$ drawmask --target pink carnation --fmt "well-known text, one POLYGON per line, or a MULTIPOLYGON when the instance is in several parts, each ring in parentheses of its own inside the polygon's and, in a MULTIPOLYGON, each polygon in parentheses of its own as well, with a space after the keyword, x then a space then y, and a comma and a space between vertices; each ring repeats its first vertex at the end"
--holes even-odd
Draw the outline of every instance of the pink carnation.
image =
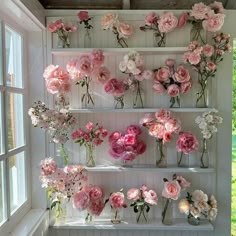
POLYGON ((149 130, 149 135, 154 137, 158 139, 163 139, 164 134, 165 132, 165 128, 163 124, 159 123, 155 123, 155 124, 150 125, 149 130))
POLYGON ((207 66, 206 69, 210 71, 214 71, 216 68, 216 64, 213 62, 207 62, 207 66))
POLYGON ((181 128, 180 123, 180 121, 174 118, 170 118, 165 122, 164 126, 165 124, 165 128, 167 132, 172 132, 170 133, 174 132, 177 133, 179 132, 181 128))
POLYGON ((152 205, 157 205, 157 200, 158 200, 156 192, 152 190, 148 190, 150 191, 144 191, 143 193, 144 201, 149 204, 152 205))
POLYGON ((214 10, 215 13, 222 13, 223 15, 224 11, 224 8, 222 2, 217 2, 215 1, 208 6, 213 10, 214 10))
POLYGON ((154 121, 154 119, 151 113, 146 113, 148 114, 145 114, 144 118, 141 119, 139 123, 143 126, 145 126, 149 124, 153 121, 154 121))
POLYGON ((212 12, 209 14, 208 15, 207 19, 202 22, 202 25, 203 27, 206 31, 215 32, 219 31, 222 27, 224 23, 224 19, 225 15, 223 14, 216 14, 212 12))
POLYGON ((87 21, 89 19, 89 15, 87 11, 79 11, 77 15, 78 16, 80 21, 87 21))
POLYGON ((157 22, 157 16, 155 12, 151 12, 146 16, 145 20, 145 24, 149 26, 150 26, 155 23, 157 22))
POLYGON ((135 134, 128 134, 124 135, 124 140, 123 138, 124 145, 129 146, 135 145, 137 141, 136 136, 135 134))
POLYGON ((103 199, 99 198, 101 199, 99 199, 95 201, 90 201, 88 208, 88 213, 92 214, 90 215, 98 216, 100 215, 104 208, 105 207, 103 199))
POLYGON ((111 147, 109 151, 109 153, 112 157, 116 159, 121 157, 125 150, 123 145, 120 144, 116 142, 113 142, 111 145, 111 147))
POLYGON ((196 65, 201 61, 201 57, 199 53, 196 53, 192 52, 191 54, 190 52, 188 59, 190 63, 190 64, 195 65, 196 65))
POLYGON ((89 195, 84 191, 80 191, 76 193, 73 196, 73 208, 75 208, 79 210, 80 211, 84 210, 88 207, 90 199, 89 200, 89 195))
POLYGON ((61 85, 60 81, 56 78, 52 78, 54 79, 51 79, 47 81, 46 82, 47 91, 52 94, 55 94, 60 92, 61 85))
POLYGON ((160 31, 160 32, 165 33, 171 32, 172 31, 176 28, 178 24, 178 21, 177 16, 176 18, 172 12, 167 12, 160 15, 158 22, 158 27, 160 31))
POLYGON ((132 151, 126 151, 121 155, 121 159, 125 161, 133 161, 136 157, 136 153, 135 153, 132 151))
POLYGON ((162 192, 162 196, 169 199, 176 200, 179 198, 181 192, 181 188, 178 182, 179 181, 174 180, 173 181, 167 182, 164 183, 164 188, 162 192))
POLYGON ((164 144, 171 141, 172 137, 172 132, 164 132, 163 136, 162 140, 163 138, 163 144, 164 144))
POLYGON ((105 56, 103 55, 103 51, 99 49, 94 49, 91 53, 91 57, 92 63, 96 66, 101 66, 104 62, 105 56))
POLYGON ((139 126, 137 125, 131 125, 127 127, 126 131, 128 134, 139 135, 141 134, 141 130, 139 126))
POLYGON ((130 200, 135 201, 138 199, 139 199, 140 193, 139 189, 131 188, 132 189, 128 190, 127 194, 127 198, 130 200))
POLYGON ((123 193, 121 192, 115 192, 117 193, 112 193, 109 198, 109 202, 111 206, 112 207, 116 209, 121 208, 125 206, 125 198, 123 193))
POLYGON ((155 74, 155 80, 160 81, 158 82, 163 82, 169 79, 170 77, 170 71, 168 67, 163 67, 159 69, 158 70, 155 74))
POLYGON ((171 112, 168 110, 164 109, 160 109, 159 111, 155 113, 155 116, 158 121, 163 122, 168 121, 171 116, 171 112))
POLYGON ((203 54, 207 57, 211 57, 213 55, 214 51, 214 47, 208 44, 207 44, 203 46, 203 54))
POLYGON ((189 72, 184 66, 180 65, 176 68, 174 75, 175 80, 180 83, 187 82, 190 80, 190 76, 189 72))

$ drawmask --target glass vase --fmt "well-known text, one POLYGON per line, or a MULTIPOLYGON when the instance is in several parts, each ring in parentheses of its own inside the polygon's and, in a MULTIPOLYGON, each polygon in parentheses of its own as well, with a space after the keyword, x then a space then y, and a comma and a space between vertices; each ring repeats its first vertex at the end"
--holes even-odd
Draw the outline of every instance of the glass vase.
POLYGON ((144 92, 142 88, 141 87, 140 81, 136 81, 136 88, 133 92, 133 108, 144 108, 144 92))
POLYGON ((93 92, 90 89, 90 84, 91 78, 87 77, 86 77, 82 83, 82 87, 86 88, 85 89, 85 90, 82 94, 81 100, 82 108, 89 109, 93 109, 95 105, 95 101, 93 92))
POLYGON ((197 217, 196 219, 192 214, 189 214, 187 218, 188 223, 191 225, 192 225, 196 226, 200 224, 200 218, 197 217))
POLYGON ((174 223, 173 218, 173 200, 167 198, 163 198, 162 211, 162 223, 166 225, 172 225, 174 223))
POLYGON ((167 166, 166 151, 166 147, 163 143, 162 140, 157 140, 156 143, 157 141, 156 148, 156 154, 155 152, 156 158, 156 166, 162 168, 166 168, 167 166))
POLYGON ((57 48, 70 48, 70 46, 69 33, 61 33, 63 34, 58 34, 57 41, 57 48))
POLYGON ((87 48, 91 48, 92 42, 91 31, 92 30, 87 28, 85 29, 84 40, 84 47, 87 48))
POLYGON ((92 215, 89 213, 88 212, 85 219, 85 223, 88 224, 94 224, 94 220, 95 220, 93 215, 92 215))
POLYGON ((111 208, 111 221, 113 224, 117 224, 121 223, 122 217, 122 213, 121 215, 122 208, 111 208))
POLYGON ((199 108, 207 108, 209 106, 208 102, 209 104, 208 93, 208 84, 207 79, 205 80, 200 79, 198 80, 199 86, 199 91, 197 92, 196 107, 199 108))
POLYGON ((58 94, 55 97, 55 109, 58 111, 66 109, 69 109, 69 99, 68 95, 64 94, 60 94, 62 93, 58 94))
POLYGON ((52 216, 54 219, 56 224, 60 224, 65 223, 67 215, 67 213, 66 204, 67 204, 65 200, 63 201, 59 204, 58 203, 54 206, 52 210, 51 209, 52 216))
POLYGON ((136 214, 136 222, 142 224, 144 224, 148 222, 148 213, 146 209, 145 210, 145 205, 140 205, 142 206, 138 206, 138 212, 136 214))
POLYGON ((182 152, 177 152, 177 166, 179 167, 183 167, 188 168, 189 166, 189 154, 186 154, 182 152))
POLYGON ((191 43, 193 41, 198 41, 199 43, 206 44, 206 33, 203 29, 202 25, 202 21, 192 22, 192 27, 190 33, 190 39, 191 43))
POLYGON ((123 109, 124 107, 124 95, 120 96, 114 96, 114 108, 117 109, 123 109))
POLYGON ((154 42, 154 46, 157 47, 155 46, 160 47, 165 47, 166 45, 166 33, 160 33, 156 31, 153 32, 154 42))
POLYGON ((94 167, 96 166, 95 157, 95 145, 91 143, 87 143, 86 146, 86 166, 89 167, 94 167))
POLYGON ((174 97, 171 97, 170 100, 170 108, 180 108, 181 106, 180 101, 180 97, 178 96, 174 97))
POLYGON ((209 155, 208 144, 207 139, 203 139, 202 144, 202 146, 200 154, 200 167, 203 168, 208 168, 209 164, 209 155))

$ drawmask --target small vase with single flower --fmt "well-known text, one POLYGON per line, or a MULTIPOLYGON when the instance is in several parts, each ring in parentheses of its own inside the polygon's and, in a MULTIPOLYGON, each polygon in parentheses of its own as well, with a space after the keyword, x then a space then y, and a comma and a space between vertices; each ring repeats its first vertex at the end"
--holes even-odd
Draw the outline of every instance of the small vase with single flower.
POLYGON ((89 167, 94 167, 96 166, 95 155, 95 145, 92 143, 88 142, 85 146, 86 146, 86 166, 89 167))
POLYGON ((200 167, 203 168, 208 168, 209 164, 209 155, 208 146, 207 139, 203 139, 202 144, 202 149, 200 153, 200 167))
POLYGON ((156 166, 162 168, 166 168, 167 166, 166 151, 166 147, 163 143, 163 140, 161 139, 157 139, 156 142, 156 166))
POLYGON ((172 225, 174 223, 173 218, 173 200, 166 198, 163 197, 163 203, 162 207, 163 205, 162 212, 162 223, 166 225, 172 225))

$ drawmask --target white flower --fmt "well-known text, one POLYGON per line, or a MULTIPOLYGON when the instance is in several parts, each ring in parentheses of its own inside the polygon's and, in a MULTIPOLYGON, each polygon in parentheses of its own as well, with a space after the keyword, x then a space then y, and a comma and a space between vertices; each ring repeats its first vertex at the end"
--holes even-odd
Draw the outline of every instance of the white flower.
POLYGON ((210 123, 213 121, 213 116, 209 114, 210 115, 206 116, 206 120, 209 124, 210 123))
POLYGON ((208 212, 208 218, 211 222, 212 221, 216 218, 218 211, 216 208, 211 208, 208 212))
POLYGON ((210 139, 212 137, 212 133, 211 133, 208 131, 202 131, 203 137, 205 139, 210 139))
POLYGON ((199 128, 202 129, 207 129, 207 124, 204 120, 199 123, 199 128))
POLYGON ((208 200, 208 196, 201 190, 195 190, 192 194, 192 199, 193 201, 197 201, 198 202, 203 201, 207 202, 208 200))
POLYGON ((129 58, 128 54, 127 56, 126 54, 123 58, 123 60, 126 64, 128 62, 129 58))
POLYGON ((127 63, 123 61, 121 61, 119 65, 119 69, 121 72, 125 72, 127 68, 127 63))
POLYGON ((129 71, 134 75, 139 75, 141 72, 141 70, 137 68, 135 68, 132 70, 129 71))
POLYGON ((134 61, 130 60, 129 60, 127 64, 127 68, 131 71, 135 69, 136 67, 136 65, 134 61))

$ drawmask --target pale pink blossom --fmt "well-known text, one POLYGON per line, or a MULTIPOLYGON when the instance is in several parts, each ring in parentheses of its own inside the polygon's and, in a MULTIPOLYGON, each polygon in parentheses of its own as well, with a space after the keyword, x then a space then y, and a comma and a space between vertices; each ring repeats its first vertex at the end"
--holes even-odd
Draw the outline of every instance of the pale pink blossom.
POLYGON ((136 157, 136 153, 135 153, 132 151, 125 151, 121 156, 120 158, 125 161, 133 161, 136 157))
POLYGON ((211 9, 206 5, 203 3, 202 2, 194 4, 191 11, 190 12, 190 16, 194 17, 197 20, 202 20, 207 18, 208 14, 209 13, 211 9))
POLYGON ((165 65, 169 67, 173 67, 175 64, 177 62, 173 59, 168 59, 165 61, 165 65))
POLYGON ((101 24, 103 29, 112 29, 115 24, 116 26, 118 19, 117 21, 118 15, 115 13, 108 13, 102 17, 101 24))
POLYGON ((178 20, 176 16, 171 12, 166 12, 161 15, 160 16, 158 20, 158 27, 160 31, 160 32, 165 33, 171 32, 172 31, 176 28, 178 24, 178 20))
POLYGON ((76 25, 75 27, 71 22, 66 22, 63 26, 63 30, 66 32, 75 32, 77 29, 76 25))
POLYGON ((149 70, 144 70, 141 75, 145 80, 149 80, 153 79, 154 75, 153 71, 149 70))
POLYGON ((84 210, 88 207, 90 199, 89 200, 89 195, 84 191, 80 191, 78 192, 73 195, 73 200, 72 198, 73 204, 73 208, 75 208, 79 210, 79 211, 83 211, 84 210))
POLYGON ((139 189, 131 188, 132 189, 128 190, 127 194, 127 198, 130 200, 135 201, 138 199, 139 199, 140 195, 140 193, 139 189))
POLYGON ((174 180, 173 181, 165 182, 164 184, 164 188, 162 192, 162 196, 169 199, 176 200, 179 198, 181 192, 181 188, 178 182, 179 181, 174 180))
POLYGON ((177 175, 176 179, 179 183, 182 190, 186 189, 186 188, 190 187, 191 183, 187 181, 184 177, 177 175))
POLYGON ((146 113, 148 114, 145 114, 144 118, 141 119, 139 123, 143 126, 145 126, 149 124, 154 121, 154 119, 151 113, 146 113))
POLYGON ((211 62, 207 62, 207 70, 212 71, 214 71, 216 68, 216 64, 214 62, 210 61, 211 62))
POLYGON ((149 26, 150 26, 155 23, 157 22, 157 16, 155 12, 150 12, 145 18, 145 24, 149 26))
POLYGON ((89 20, 89 15, 87 11, 79 11, 77 14, 78 17, 80 21, 85 21, 89 20))
POLYGON ((188 56, 189 63, 193 65, 197 65, 201 60, 201 58, 200 54, 196 53, 190 53, 189 58, 188 56))
POLYGON ((104 62, 105 57, 102 50, 98 49, 94 49, 91 53, 90 55, 91 57, 92 63, 96 66, 101 66, 104 62))
POLYGON ((91 201, 94 201, 99 199, 103 197, 103 193, 101 188, 98 186, 91 186, 89 191, 88 194, 90 198, 91 201))
POLYGON ((108 81, 111 75, 111 74, 108 68, 104 66, 100 67, 99 67, 95 74, 97 81, 98 81, 103 84, 107 81, 108 81))
POLYGON ((133 32, 133 27, 131 25, 124 23, 119 22, 117 26, 117 30, 119 34, 120 37, 124 38, 128 38, 132 36, 133 32))
POLYGON ((211 57, 213 55, 214 51, 214 47, 208 44, 207 44, 203 46, 203 54, 207 57, 211 57))
POLYGON ((40 162, 41 172, 42 175, 47 176, 51 175, 56 171, 57 167, 57 165, 54 159, 52 158, 47 158, 45 159, 40 162))
POLYGON ((149 128, 149 135, 154 137, 158 139, 163 139, 164 134, 165 132, 165 128, 163 124, 159 123, 153 123, 155 124, 151 124, 149 128))
POLYGON ((94 129, 94 124, 92 122, 88 122, 85 127, 86 127, 87 130, 90 131, 93 129, 94 129))
POLYGON ((183 94, 187 93, 191 88, 192 86, 192 80, 189 81, 184 83, 181 83, 180 88, 180 93, 183 94))
POLYGON ((52 94, 55 94, 60 92, 61 85, 60 81, 56 78, 52 78, 54 79, 51 79, 47 81, 46 82, 47 91, 52 94))
POLYGON ((163 135, 162 140, 163 138, 163 144, 164 144, 171 141, 172 137, 172 133, 170 132, 164 132, 163 135))
POLYGON ((155 113, 155 116, 158 121, 163 122, 164 122, 170 119, 171 117, 171 112, 168 110, 164 109, 160 109, 159 111, 155 113))
POLYGON ((153 84, 152 88, 156 93, 160 94, 164 94, 166 91, 166 90, 162 84, 160 83, 156 83, 158 82, 154 83, 154 86, 153 84))
POLYGON ((207 19, 202 22, 202 25, 204 29, 211 32, 215 32, 219 31, 222 27, 224 23, 224 19, 225 15, 223 14, 219 14, 221 13, 216 14, 213 12, 209 13, 207 19))
POLYGON ((88 209, 88 213, 92 214, 90 215, 98 216, 100 215, 104 208, 105 207, 104 202, 102 198, 99 199, 95 201, 90 201, 89 205, 87 211, 88 209))
POLYGON ((112 207, 116 209, 121 208, 125 206, 125 200, 124 193, 120 192, 115 192, 117 193, 112 193, 109 198, 109 202, 111 206, 112 207))
POLYGON ((184 66, 180 65, 176 68, 174 75, 175 80, 180 83, 188 82, 190 80, 190 76, 189 72, 184 66))
POLYGON ((176 84, 170 84, 172 85, 168 86, 167 90, 167 94, 171 97, 175 97, 179 95, 180 91, 180 89, 178 85, 176 84))
POLYGON ((89 56, 87 55, 82 55, 79 59, 79 61, 76 66, 77 67, 77 71, 78 70, 82 73, 88 76, 90 75, 93 69, 93 64, 89 56))
POLYGON ((187 12, 183 12, 180 16, 178 20, 178 26, 179 28, 183 28, 186 24, 188 20, 189 16, 188 18, 188 13, 187 12))
POLYGON ((152 190, 148 190, 150 191, 144 191, 143 193, 144 201, 149 204, 152 205, 157 205, 157 200, 158 200, 156 192, 152 190))
POLYGON ((52 23, 49 23, 47 28, 49 32, 53 33, 57 32, 58 29, 56 24, 54 22, 50 22, 52 23))
POLYGON ((170 71, 168 67, 162 67, 155 73, 155 77, 154 79, 160 82, 163 82, 169 79, 170 77, 170 71))

